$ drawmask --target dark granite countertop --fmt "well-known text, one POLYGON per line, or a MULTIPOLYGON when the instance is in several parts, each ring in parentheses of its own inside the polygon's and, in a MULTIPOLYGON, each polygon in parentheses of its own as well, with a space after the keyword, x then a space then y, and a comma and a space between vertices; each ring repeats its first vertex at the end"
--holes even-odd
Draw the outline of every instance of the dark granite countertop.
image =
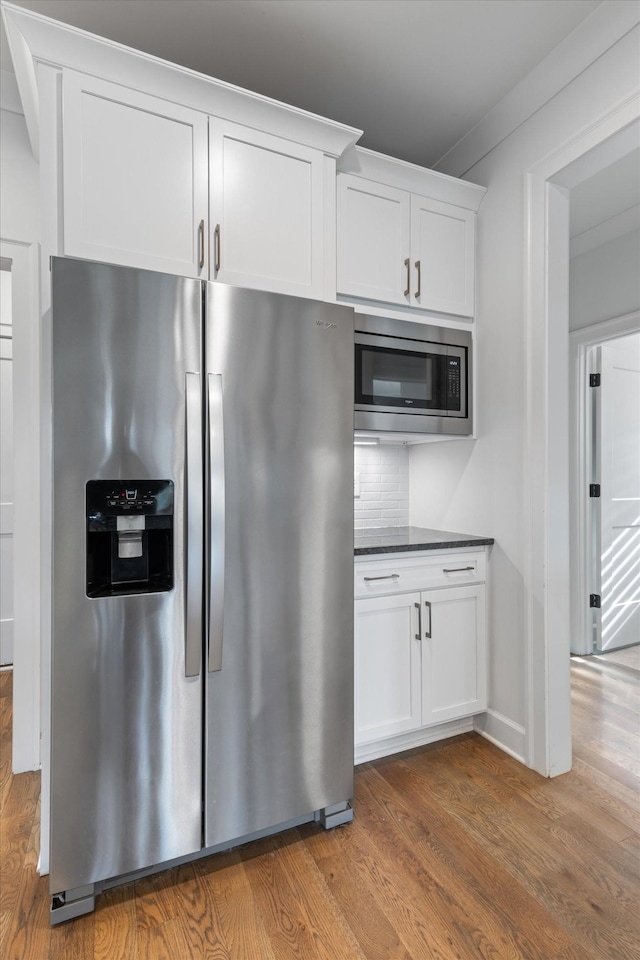
POLYGON ((354 556, 384 553, 392 553, 427 550, 473 547, 494 544, 494 539, 490 538, 410 526, 357 529, 354 533, 354 556))

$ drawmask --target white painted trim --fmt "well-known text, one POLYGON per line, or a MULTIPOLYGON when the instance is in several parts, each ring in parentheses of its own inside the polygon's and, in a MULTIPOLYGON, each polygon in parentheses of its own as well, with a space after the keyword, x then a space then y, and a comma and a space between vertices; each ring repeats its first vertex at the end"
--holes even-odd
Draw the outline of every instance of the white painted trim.
POLYGON ((36 769, 40 766, 40 588, 39 578, 40 538, 39 514, 32 506, 39 501, 40 441, 39 425, 40 391, 39 305, 39 244, 1 238, 0 255, 12 260, 12 294, 14 385, 14 433, 15 439, 14 465, 15 475, 21 479, 14 484, 14 663, 13 686, 13 774, 36 769))
POLYGON ((497 711, 488 708, 487 712, 474 718, 473 728, 477 733, 514 758, 524 764, 526 755, 525 742, 525 730, 523 726, 515 723, 497 711))
POLYGON ((604 244, 630 233, 637 232, 640 228, 640 204, 636 204, 624 211, 572 237, 570 243, 570 255, 572 259, 604 244))
POLYGON ((163 60, 2 1, 2 12, 30 136, 36 153, 39 111, 35 69, 38 63, 67 67, 147 93, 187 107, 249 126, 322 151, 333 157, 339 156, 363 134, 360 130, 307 112, 163 60))
POLYGON ((9 71, 2 69, 0 72, 0 109, 22 115, 24 113, 20 99, 17 82, 15 74, 9 71))
POLYGON ((41 668, 41 709, 42 723, 40 853, 38 871, 42 875, 49 871, 50 799, 50 720, 52 577, 52 449, 51 359, 50 284, 49 257, 63 254, 61 201, 62 193, 62 173, 60 131, 58 123, 62 102, 62 75, 59 69, 42 64, 38 68, 38 79, 42 109, 40 131, 43 153, 48 162, 40 164, 41 232, 41 281, 40 292, 41 328, 41 390, 40 401, 41 461, 39 497, 41 521, 41 545, 40 568, 42 661, 41 668))
POLYGON ((640 23, 640 5, 619 0, 604 0, 582 23, 538 64, 456 144, 435 164, 433 168, 454 176, 461 177, 601 56, 640 23))
POLYGON ((338 162, 338 172, 347 173, 424 196, 466 208, 477 213, 487 188, 465 181, 395 158, 363 148, 354 146, 346 150, 338 162))
POLYGON ((335 303, 337 298, 337 238, 336 221, 337 209, 336 186, 336 160, 325 155, 323 167, 324 187, 324 239, 323 262, 323 297, 326 301, 335 303))
POLYGON ((572 492, 570 502, 571 642, 571 653, 575 655, 588 655, 592 653, 591 620, 587 599, 590 592, 589 545, 590 501, 587 495, 588 485, 592 480, 590 469, 590 439, 588 432, 590 421, 587 408, 588 376, 587 362, 589 349, 601 343, 640 331, 640 311, 628 314, 573 331, 569 334, 570 392, 570 488, 572 492))
POLYGON ((472 716, 426 727, 422 727, 417 730, 354 747, 354 761, 356 765, 438 741, 444 740, 463 733, 470 732, 474 729, 472 716))
POLYGON ((526 594, 525 625, 526 715, 527 719, 526 762, 544 776, 555 776, 571 768, 569 647, 570 624, 568 571, 569 565, 568 482, 569 419, 567 381, 568 357, 568 303, 569 207, 567 190, 595 171, 594 166, 608 164, 620 143, 629 143, 629 129, 640 121, 640 97, 628 98, 525 174, 525 211, 526 233, 524 273, 526 351, 525 536, 524 579, 526 594))
POLYGON ((13 64, 21 102, 24 113, 27 130, 34 158, 39 162, 39 146, 38 117, 39 103, 35 66, 29 51, 25 39, 18 26, 9 15, 9 8, 2 3, 1 11, 13 64))

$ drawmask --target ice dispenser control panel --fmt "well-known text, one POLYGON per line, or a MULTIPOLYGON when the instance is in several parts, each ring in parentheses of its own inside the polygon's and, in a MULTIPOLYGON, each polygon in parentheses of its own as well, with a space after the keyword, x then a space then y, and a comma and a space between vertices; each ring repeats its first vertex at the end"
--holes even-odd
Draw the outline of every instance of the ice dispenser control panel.
POLYGON ((150 593, 170 590, 173 586, 173 548, 174 486, 171 480, 92 480, 86 486, 87 555, 86 560, 86 594, 92 598, 141 593, 150 593))

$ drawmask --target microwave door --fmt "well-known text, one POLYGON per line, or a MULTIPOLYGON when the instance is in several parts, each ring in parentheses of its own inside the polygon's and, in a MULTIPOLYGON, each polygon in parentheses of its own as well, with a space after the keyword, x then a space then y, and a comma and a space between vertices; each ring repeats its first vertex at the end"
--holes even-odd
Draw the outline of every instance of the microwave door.
POLYGON ((356 342, 356 409, 374 410, 378 412, 427 414, 438 416, 447 416, 447 386, 448 380, 446 347, 434 344, 425 345, 428 349, 421 349, 413 342, 393 341, 393 345, 377 342, 384 338, 360 338, 356 342))

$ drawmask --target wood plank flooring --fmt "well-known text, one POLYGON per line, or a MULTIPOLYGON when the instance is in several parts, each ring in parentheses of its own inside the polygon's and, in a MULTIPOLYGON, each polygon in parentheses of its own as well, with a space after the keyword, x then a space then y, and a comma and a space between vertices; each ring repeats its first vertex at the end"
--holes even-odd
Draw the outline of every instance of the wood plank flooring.
POLYGON ((640 952, 640 648, 599 657, 573 659, 574 771, 554 780, 544 780, 473 733, 356 768, 355 822, 329 833, 313 824, 105 892, 98 900, 94 914, 50 929, 47 879, 37 876, 39 774, 10 774, 11 673, 0 673, 0 798, 2 802, 0 842, 0 956, 5 960, 300 960, 457 960, 638 960, 640 952))

